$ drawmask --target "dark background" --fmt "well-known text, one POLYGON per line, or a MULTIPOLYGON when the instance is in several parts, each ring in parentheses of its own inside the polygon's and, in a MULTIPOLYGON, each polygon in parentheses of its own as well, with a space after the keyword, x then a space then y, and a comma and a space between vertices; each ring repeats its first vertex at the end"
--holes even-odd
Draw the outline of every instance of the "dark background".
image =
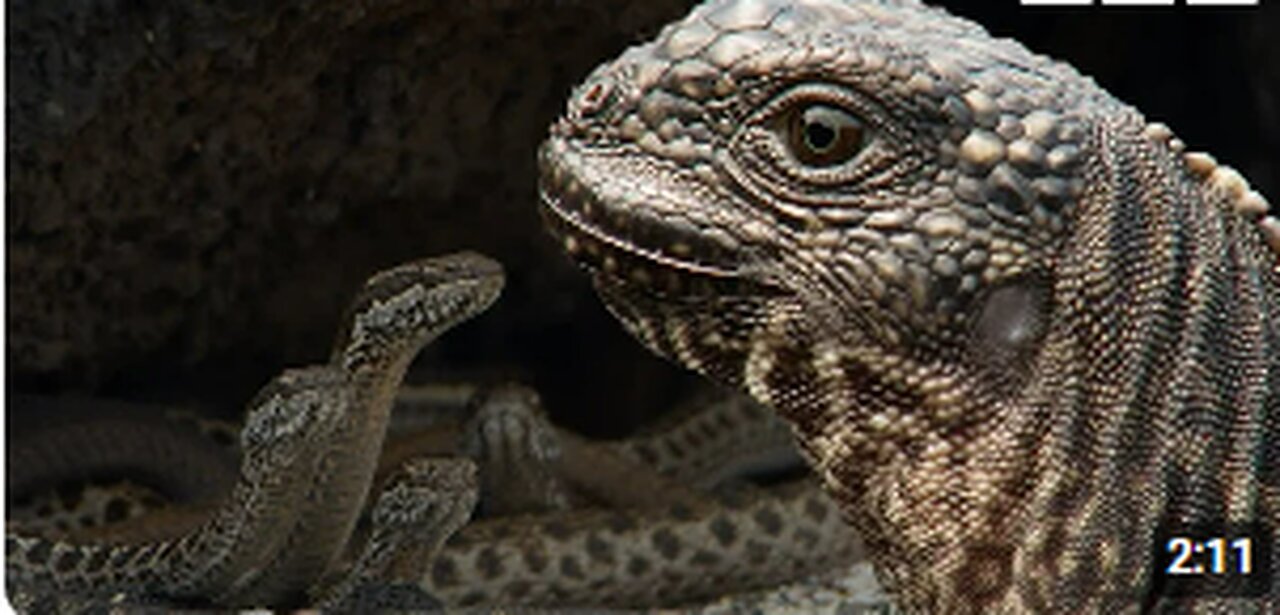
MULTIPOLYGON (((323 0, 272 3, 96 0, 73 2, 7 2, 7 391, 188 403, 234 417, 251 394, 281 368, 323 361, 346 301, 371 272, 414 258, 470 248, 495 256, 509 267, 509 288, 495 309, 429 347, 419 362, 423 377, 480 380, 519 379, 540 390, 556 420, 594 433, 619 434, 670 405, 697 385, 697 380, 651 356, 625 335, 540 228, 535 207, 534 149, 574 84, 595 66, 685 13, 688 2, 473 1, 459 3, 323 0)), ((1032 49, 1069 62, 1153 120, 1166 121, 1187 144, 1238 168, 1273 202, 1280 199, 1280 50, 1280 2, 1263 0, 1264 8, 1030 8, 1004 0, 991 3, 938 3, 1032 49)))

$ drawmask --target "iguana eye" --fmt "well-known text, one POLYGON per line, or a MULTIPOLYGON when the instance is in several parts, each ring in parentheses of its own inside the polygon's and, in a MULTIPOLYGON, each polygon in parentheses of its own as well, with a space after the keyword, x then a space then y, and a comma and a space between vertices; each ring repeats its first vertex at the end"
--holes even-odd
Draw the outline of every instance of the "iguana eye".
POLYGON ((812 104, 795 108, 786 114, 783 127, 787 144, 795 157, 804 164, 814 166, 833 166, 847 161, 860 151, 864 142, 864 125, 858 118, 840 108, 822 104, 812 104))

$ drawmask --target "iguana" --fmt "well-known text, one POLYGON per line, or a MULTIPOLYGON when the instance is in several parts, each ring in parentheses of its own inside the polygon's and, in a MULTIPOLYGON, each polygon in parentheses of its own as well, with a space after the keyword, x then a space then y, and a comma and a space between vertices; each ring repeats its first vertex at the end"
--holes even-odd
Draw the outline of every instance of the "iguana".
POLYGON ((744 390, 785 417, 825 487, 866 540, 881 581, 911 613, 1126 612, 1191 609, 1272 612, 1279 606, 1280 567, 1252 571, 1271 588, 1251 597, 1173 596, 1159 560, 1161 529, 1252 523, 1255 542, 1274 546, 1280 494, 1280 221, 1239 173, 1184 143, 1074 70, 952 15, 910 0, 713 0, 595 71, 575 91, 539 152, 541 211, 563 249, 587 269, 609 310, 649 349, 722 383, 744 390))

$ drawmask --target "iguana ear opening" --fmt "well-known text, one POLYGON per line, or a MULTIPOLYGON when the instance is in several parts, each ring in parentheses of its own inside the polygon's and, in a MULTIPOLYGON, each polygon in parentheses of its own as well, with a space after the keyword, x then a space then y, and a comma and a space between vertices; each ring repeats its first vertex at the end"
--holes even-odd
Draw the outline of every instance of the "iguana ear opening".
POLYGON ((1042 276, 1025 276, 993 288, 982 300, 970 332, 972 354, 978 364, 1002 385, 1014 386, 1024 378, 1047 330, 1050 292, 1042 276))

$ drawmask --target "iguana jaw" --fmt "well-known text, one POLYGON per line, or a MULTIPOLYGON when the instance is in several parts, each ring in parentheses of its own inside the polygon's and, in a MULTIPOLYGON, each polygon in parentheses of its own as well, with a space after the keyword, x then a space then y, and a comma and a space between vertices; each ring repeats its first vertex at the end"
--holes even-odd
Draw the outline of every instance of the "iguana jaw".
POLYGON ((624 287, 663 299, 686 301, 709 297, 775 295, 782 290, 760 278, 749 264, 742 246, 729 246, 705 233, 690 219, 671 220, 710 207, 705 204, 654 203, 638 206, 618 207, 609 203, 629 203, 645 197, 639 191, 626 195, 617 194, 616 184, 592 180, 589 175, 603 176, 609 170, 587 166, 592 172, 582 172, 585 157, 564 139, 552 138, 539 151, 541 213, 547 228, 577 264, 591 273, 598 284, 624 287), (576 164, 566 164, 567 156, 576 157, 576 164))

